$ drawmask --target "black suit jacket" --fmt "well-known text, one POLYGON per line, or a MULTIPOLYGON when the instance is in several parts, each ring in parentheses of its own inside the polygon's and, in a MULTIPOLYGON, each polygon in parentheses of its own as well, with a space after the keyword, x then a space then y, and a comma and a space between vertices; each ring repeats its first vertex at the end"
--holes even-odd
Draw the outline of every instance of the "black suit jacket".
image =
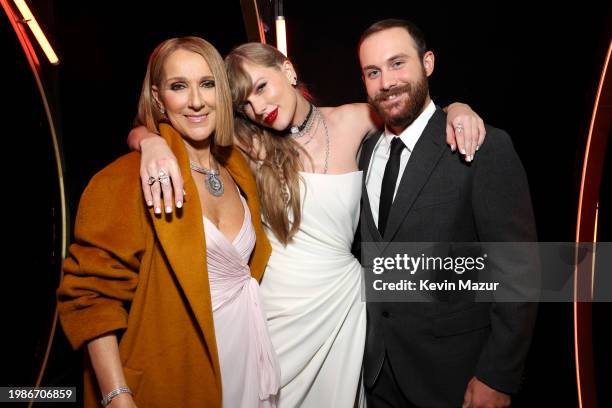
MULTIPOLYGON (((386 354, 390 360, 394 373, 405 396, 418 406, 434 407, 461 406, 465 389, 471 377, 475 376, 493 388, 508 393, 515 393, 519 387, 525 357, 529 347, 537 309, 536 303, 479 303, 451 298, 425 303, 367 303, 368 329, 364 362, 364 376, 366 387, 374 385, 386 354)), ((467 163, 456 153, 452 153, 445 143, 446 114, 438 108, 430 120, 410 156, 391 209, 384 237, 380 236, 372 215, 365 180, 373 150, 382 132, 364 141, 359 166, 364 170, 363 199, 361 219, 361 242, 460 242, 537 241, 535 226, 526 175, 509 137, 504 131, 487 126, 487 138, 472 163, 467 163)))

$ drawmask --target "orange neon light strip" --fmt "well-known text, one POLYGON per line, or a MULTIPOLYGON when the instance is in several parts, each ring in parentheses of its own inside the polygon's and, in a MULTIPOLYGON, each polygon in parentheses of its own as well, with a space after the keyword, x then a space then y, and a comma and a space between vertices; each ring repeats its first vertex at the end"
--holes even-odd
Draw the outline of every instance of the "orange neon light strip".
MULTIPOLYGON (((612 53, 612 42, 611 40, 608 50, 596 96, 592 117, 589 129, 582 174, 582 179, 579 197, 578 208, 578 216, 576 232, 576 242, 580 242, 590 238, 580 236, 589 232, 583 230, 583 223, 587 225, 590 214, 585 213, 588 209, 583 209, 585 197, 585 188, 587 181, 587 176, 591 146, 593 139, 593 135, 596 119, 599 113, 600 101, 607 72, 612 53)), ((591 344, 581 344, 580 328, 581 312, 580 314, 581 304, 575 297, 574 302, 574 345, 578 398, 579 408, 589 408, 596 405, 595 395, 585 395, 585 391, 588 386, 582 382, 590 380, 581 376, 583 368, 581 363, 582 347, 591 347, 591 344)), ((597 203, 595 203, 595 223, 593 231, 593 242, 597 241, 597 220, 598 216, 597 203)), ((578 270, 576 267, 574 278, 574 293, 577 294, 579 289, 578 270)))
POLYGON ((23 22, 28 25, 46 56, 51 64, 55 65, 59 64, 59 60, 53 49, 32 13, 24 0, 13 0, 19 10, 23 18, 23 22))
POLYGON ((283 16, 278 16, 276 19, 276 31, 277 49, 280 51, 286 56, 288 55, 287 51, 286 30, 286 24, 285 20, 283 16))
POLYGON ((593 242, 593 252, 591 270, 591 290, 590 294, 592 300, 594 297, 595 278, 596 256, 596 248, 598 228, 598 224, 599 202, 596 207, 595 218, 593 242))

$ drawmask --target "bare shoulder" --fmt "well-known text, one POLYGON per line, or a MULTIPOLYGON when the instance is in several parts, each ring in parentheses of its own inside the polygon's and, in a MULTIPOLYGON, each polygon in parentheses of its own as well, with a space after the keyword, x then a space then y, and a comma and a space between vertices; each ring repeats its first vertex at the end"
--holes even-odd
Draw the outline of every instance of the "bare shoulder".
POLYGON ((370 115, 371 109, 369 105, 365 103, 351 103, 333 107, 321 107, 319 108, 323 114, 331 120, 345 120, 349 119, 362 120, 367 119, 370 115))
POLYGON ((343 126, 350 127, 354 132, 361 133, 366 133, 370 130, 376 128, 379 121, 376 113, 369 104, 363 103, 352 103, 350 104, 346 104, 335 107, 324 107, 320 108, 321 111, 330 122, 340 124, 343 126))

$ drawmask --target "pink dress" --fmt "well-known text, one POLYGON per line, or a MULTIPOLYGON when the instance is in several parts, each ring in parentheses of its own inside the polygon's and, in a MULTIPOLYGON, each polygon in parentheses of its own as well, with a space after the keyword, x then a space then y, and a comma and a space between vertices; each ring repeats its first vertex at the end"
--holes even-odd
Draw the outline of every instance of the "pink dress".
POLYGON ((207 262, 218 354, 221 370, 223 407, 232 408, 275 407, 280 383, 280 372, 276 357, 270 340, 265 318, 262 309, 258 282, 251 276, 248 261, 255 244, 255 233, 252 225, 250 213, 243 197, 241 197, 244 209, 244 221, 241 229, 231 243, 205 216, 204 223, 207 252, 207 262))

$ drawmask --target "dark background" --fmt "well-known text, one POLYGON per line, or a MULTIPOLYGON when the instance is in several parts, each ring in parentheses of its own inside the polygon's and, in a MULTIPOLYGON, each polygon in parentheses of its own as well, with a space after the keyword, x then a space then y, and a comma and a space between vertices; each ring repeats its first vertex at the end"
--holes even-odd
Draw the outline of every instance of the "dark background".
MULTIPOLYGON (((529 176, 540 241, 574 241, 582 158, 596 89, 612 31, 610 7, 606 2, 590 4, 583 2, 541 10, 534 8, 536 2, 446 5, 435 2, 417 3, 386 1, 369 3, 285 0, 289 54, 301 77, 322 106, 365 100, 355 49, 361 31, 376 20, 389 17, 410 18, 423 29, 436 56, 435 71, 430 81, 433 100, 441 106, 454 101, 466 102, 489 123, 509 131, 529 176)), ((161 41, 174 36, 198 35, 212 42, 223 55, 246 39, 239 2, 168 2, 162 7, 149 2, 84 2, 33 0, 28 2, 62 61, 58 67, 49 67, 41 54, 46 82, 60 127, 68 202, 72 221, 81 192, 92 175, 127 150, 125 141, 132 123, 149 52, 161 41)), ((60 277, 57 256, 57 183, 46 121, 32 76, 6 17, 0 17, 0 45, 5 63, 2 104, 5 163, 13 159, 16 165, 6 165, 5 202, 10 210, 4 212, 10 244, 6 250, 4 312, 5 327, 1 386, 32 385, 44 352, 54 306, 54 291, 60 277)), ((573 349, 572 304, 542 304, 520 395, 514 399, 516 406, 577 406, 573 349)), ((43 385, 79 386, 81 379, 81 355, 71 351, 59 328, 43 385)), ((594 315, 599 401, 602 406, 612 406, 609 388, 612 359, 603 329, 611 310, 608 304, 594 304, 594 315)), ((612 152, 609 145, 600 206, 600 241, 612 241, 610 186, 612 179, 612 152)))

